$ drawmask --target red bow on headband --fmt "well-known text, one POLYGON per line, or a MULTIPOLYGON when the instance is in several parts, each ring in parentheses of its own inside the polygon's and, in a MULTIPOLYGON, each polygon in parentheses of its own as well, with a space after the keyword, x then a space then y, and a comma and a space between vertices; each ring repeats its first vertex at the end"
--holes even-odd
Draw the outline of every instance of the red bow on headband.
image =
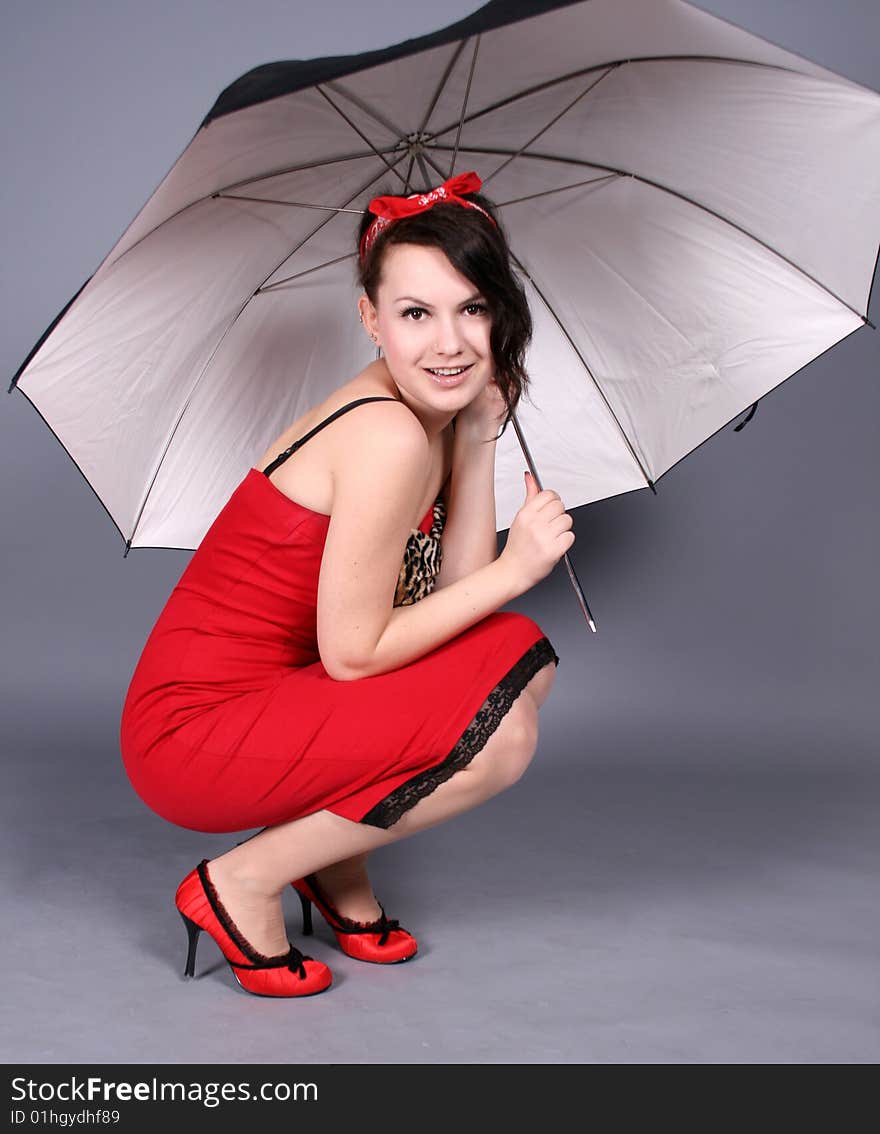
POLYGON ((480 191, 482 183, 480 177, 472 170, 450 178, 441 185, 425 193, 416 193, 406 197, 389 195, 377 197, 370 202, 368 208, 376 217, 361 239, 360 256, 362 263, 379 233, 393 221, 420 213, 443 201, 452 202, 478 210, 494 224, 493 220, 485 210, 475 203, 464 199, 460 194, 480 191))

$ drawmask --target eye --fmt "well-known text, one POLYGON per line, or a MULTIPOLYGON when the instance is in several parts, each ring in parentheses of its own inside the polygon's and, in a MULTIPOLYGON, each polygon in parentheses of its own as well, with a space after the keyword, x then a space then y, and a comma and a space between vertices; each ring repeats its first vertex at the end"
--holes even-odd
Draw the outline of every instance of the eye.
POLYGON ((485 303, 475 302, 467 305, 465 309, 469 314, 482 315, 488 313, 488 308, 485 303))
POLYGON ((417 307, 413 306, 406 309, 401 313, 403 318, 412 317, 412 321, 421 321, 420 317, 426 313, 424 308, 417 307))

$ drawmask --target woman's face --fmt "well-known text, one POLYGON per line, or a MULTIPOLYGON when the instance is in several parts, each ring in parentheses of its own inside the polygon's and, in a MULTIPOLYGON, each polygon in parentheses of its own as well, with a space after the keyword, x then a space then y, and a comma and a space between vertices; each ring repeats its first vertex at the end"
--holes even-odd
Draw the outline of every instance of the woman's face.
POLYGON ((454 268, 441 249, 411 244, 390 245, 383 257, 375 309, 366 296, 361 297, 360 308, 367 330, 375 334, 390 373, 397 385, 414 399, 431 409, 455 413, 479 395, 495 373, 490 346, 491 320, 485 300, 473 283, 454 268))

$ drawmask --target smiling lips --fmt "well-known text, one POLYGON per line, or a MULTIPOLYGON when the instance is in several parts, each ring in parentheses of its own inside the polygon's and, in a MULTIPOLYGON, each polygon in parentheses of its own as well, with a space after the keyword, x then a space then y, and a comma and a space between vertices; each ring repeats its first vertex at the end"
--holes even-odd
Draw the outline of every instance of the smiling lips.
POLYGON ((426 368, 427 371, 438 384, 445 386, 457 385, 459 381, 463 379, 473 364, 459 367, 450 367, 426 368))

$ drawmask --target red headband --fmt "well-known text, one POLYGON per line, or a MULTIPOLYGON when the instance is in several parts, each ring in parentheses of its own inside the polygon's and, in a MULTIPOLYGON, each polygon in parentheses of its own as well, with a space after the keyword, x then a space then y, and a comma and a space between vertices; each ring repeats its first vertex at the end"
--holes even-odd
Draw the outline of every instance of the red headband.
POLYGON ((480 177, 472 170, 450 178, 441 185, 423 194, 416 193, 406 197, 389 195, 374 198, 367 207, 376 217, 364 234, 360 244, 360 259, 363 263, 376 238, 392 221, 428 210, 441 201, 453 202, 478 210, 494 224, 493 218, 480 206, 463 198, 459 194, 479 191, 482 184, 480 177))

